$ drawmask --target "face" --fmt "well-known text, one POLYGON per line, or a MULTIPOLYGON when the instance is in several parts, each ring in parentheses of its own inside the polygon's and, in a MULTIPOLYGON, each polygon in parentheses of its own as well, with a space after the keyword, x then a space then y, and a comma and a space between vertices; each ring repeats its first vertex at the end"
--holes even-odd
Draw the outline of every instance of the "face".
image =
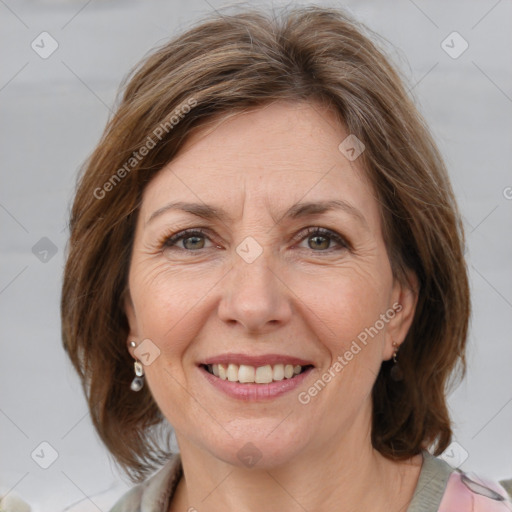
POLYGON ((318 104, 277 102, 268 106, 225 118, 194 133, 177 155, 145 188, 137 223, 129 276, 129 297, 125 305, 131 331, 129 340, 146 341, 150 363, 145 366, 146 381, 159 408, 174 428, 181 448, 191 446, 205 454, 241 466, 245 453, 253 451, 262 467, 271 467, 325 450, 334 442, 350 441, 354 446, 367 441, 371 420, 371 391, 382 361, 392 357, 394 341, 401 344, 411 323, 416 296, 393 278, 382 233, 378 202, 357 160, 349 161, 337 147, 348 135, 331 114, 318 104))

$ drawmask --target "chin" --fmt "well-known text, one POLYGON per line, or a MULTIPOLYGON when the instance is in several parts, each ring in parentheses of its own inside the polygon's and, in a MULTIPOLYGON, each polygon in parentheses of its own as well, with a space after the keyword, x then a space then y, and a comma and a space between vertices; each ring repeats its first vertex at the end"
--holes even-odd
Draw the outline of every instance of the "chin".
POLYGON ((232 437, 225 432, 221 439, 211 440, 205 448, 217 458, 227 463, 240 468, 255 469, 270 469, 287 464, 296 457, 300 452, 304 450, 307 443, 305 439, 304 432, 300 433, 297 425, 293 428, 284 428, 284 424, 287 420, 278 425, 282 418, 278 421, 272 420, 259 421, 249 420, 252 424, 250 428, 237 422, 236 429, 232 424, 228 430, 232 437))

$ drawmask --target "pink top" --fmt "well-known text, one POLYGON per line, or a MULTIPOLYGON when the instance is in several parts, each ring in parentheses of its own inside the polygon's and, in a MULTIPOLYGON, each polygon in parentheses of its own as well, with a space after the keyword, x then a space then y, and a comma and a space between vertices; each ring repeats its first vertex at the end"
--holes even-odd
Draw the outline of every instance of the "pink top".
POLYGON ((483 480, 475 476, 470 476, 463 472, 456 470, 450 476, 442 499, 439 508, 439 512, 455 512, 459 511, 470 512, 499 512, 512 511, 512 504, 507 498, 506 492, 499 484, 492 482, 483 480))

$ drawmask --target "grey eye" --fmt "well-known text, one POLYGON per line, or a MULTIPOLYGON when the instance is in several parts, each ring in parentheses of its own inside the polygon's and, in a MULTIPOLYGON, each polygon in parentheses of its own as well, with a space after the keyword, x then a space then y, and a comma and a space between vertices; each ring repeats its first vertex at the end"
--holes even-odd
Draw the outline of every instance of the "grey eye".
POLYGON ((190 237, 183 238, 183 246, 187 249, 200 249, 204 247, 205 243, 204 237, 202 236, 188 236, 190 237), (188 240, 193 242, 190 242, 187 244, 188 240))

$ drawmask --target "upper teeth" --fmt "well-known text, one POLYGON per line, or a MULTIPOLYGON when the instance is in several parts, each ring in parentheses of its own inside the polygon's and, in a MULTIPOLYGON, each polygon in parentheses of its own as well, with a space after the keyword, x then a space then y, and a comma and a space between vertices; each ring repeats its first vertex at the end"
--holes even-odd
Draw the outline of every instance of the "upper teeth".
POLYGON ((303 366, 297 365, 285 364, 267 365, 256 367, 247 365, 227 364, 213 364, 208 367, 214 375, 224 380, 228 380, 232 382, 249 383, 269 383, 273 381, 279 381, 285 378, 289 379, 301 372, 303 366))

